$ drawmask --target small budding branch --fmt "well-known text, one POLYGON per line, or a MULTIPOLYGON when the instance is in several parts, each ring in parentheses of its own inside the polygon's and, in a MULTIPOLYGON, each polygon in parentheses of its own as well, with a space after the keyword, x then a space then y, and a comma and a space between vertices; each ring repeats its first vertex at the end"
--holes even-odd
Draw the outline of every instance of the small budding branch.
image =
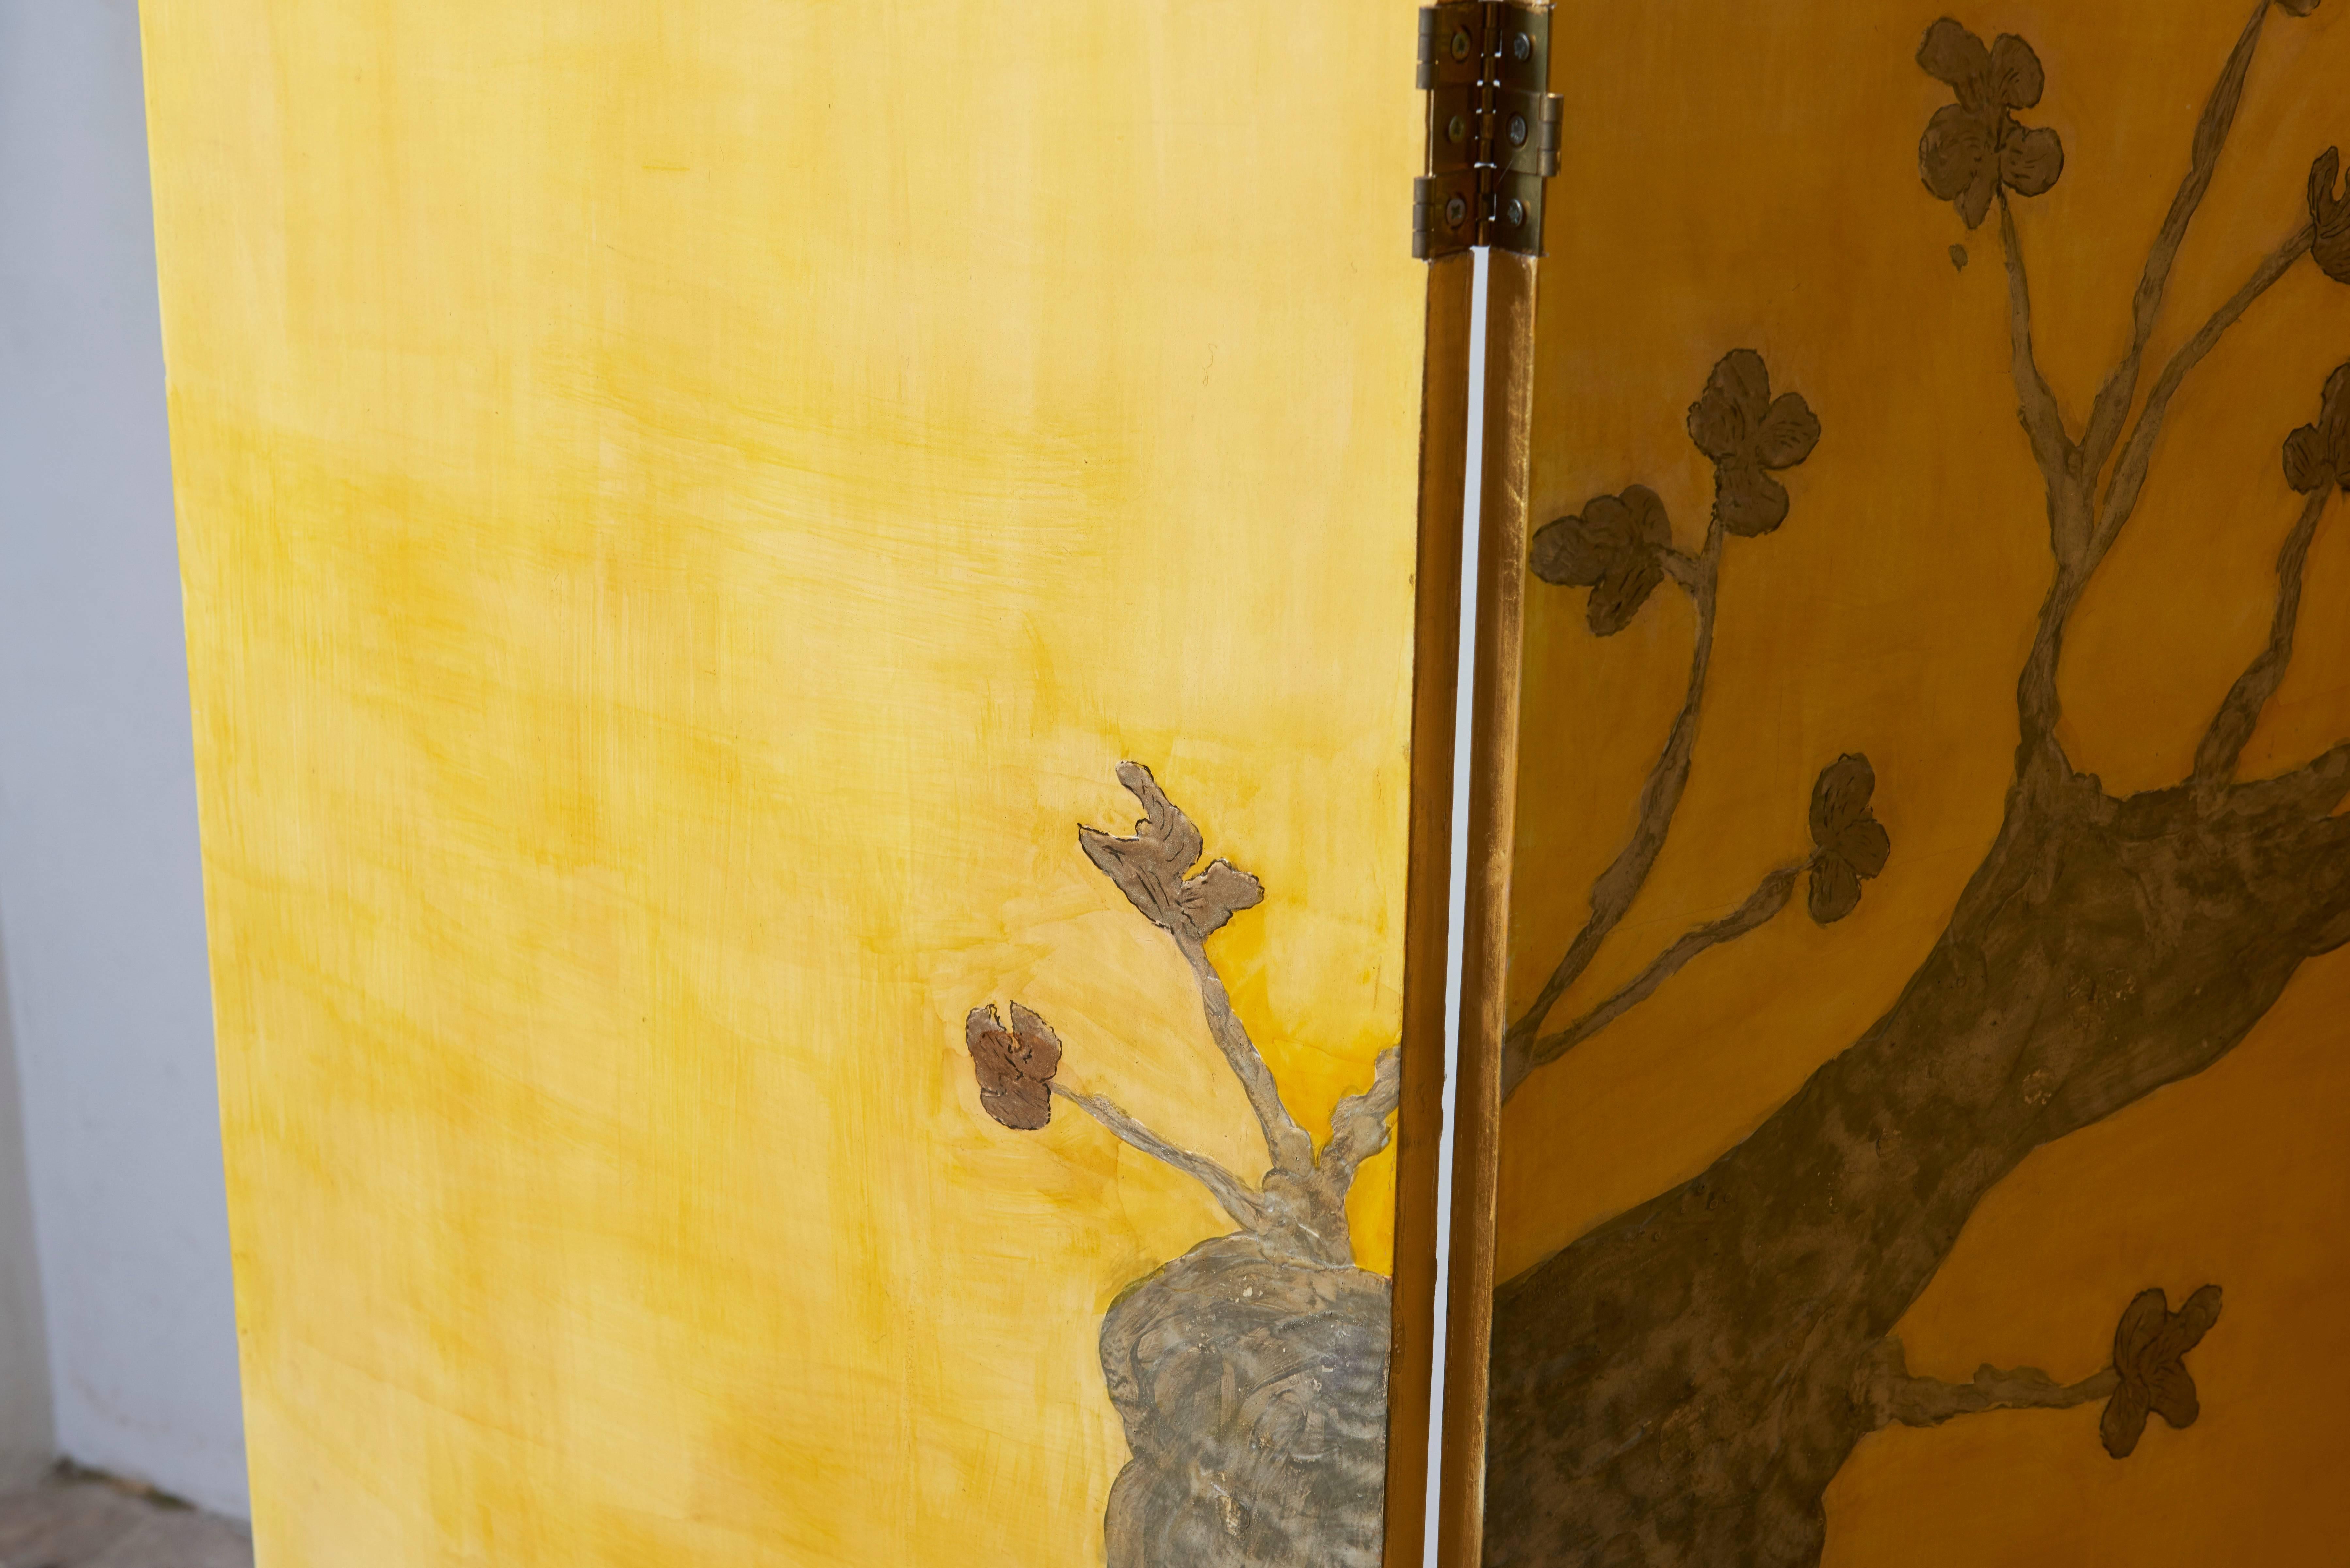
POLYGON ((1586 621, 1595 636, 1609 637, 1625 628, 1658 586, 1669 579, 1690 596, 1697 615, 1694 649, 1684 702, 1642 790, 1633 836, 1591 887, 1587 918, 1532 1003, 1509 1027, 1503 1042, 1503 1095, 1513 1096, 1527 1075, 1605 1030, 1705 950, 1760 929, 1790 905, 1798 880, 1808 877, 1807 911, 1822 926, 1841 920, 1857 909, 1864 881, 1882 873, 1892 851, 1889 836, 1869 810, 1877 778, 1866 755, 1847 753, 1821 772, 1810 805, 1810 853, 1769 873, 1732 913, 1686 932, 1625 986, 1555 1032, 1543 1033, 1550 1013, 1628 912, 1663 848, 1691 770, 1716 626, 1719 586, 1728 538, 1755 538, 1775 532, 1790 514, 1791 496, 1774 474, 1804 463, 1821 440, 1822 425, 1800 393, 1773 396, 1770 371, 1759 352, 1739 348, 1721 358, 1686 418, 1688 434, 1714 467, 1715 500, 1701 546, 1694 555, 1676 549, 1663 503, 1651 488, 1637 484, 1544 525, 1532 540, 1531 569, 1546 583, 1589 589, 1586 621))
POLYGON ((2114 1459, 2126 1459, 2137 1448, 2150 1414, 2158 1414, 2173 1428, 2185 1428, 2199 1416, 2199 1397, 2183 1360, 2218 1319, 2222 1303, 2220 1286, 2206 1284, 2172 1313, 2164 1291, 2150 1288, 2133 1298, 2116 1330, 2111 1363, 2103 1370, 2074 1384, 2061 1385, 2036 1367, 2003 1370, 1986 1364, 1964 1385, 1909 1376, 1900 1339, 1889 1334, 1864 1357, 1854 1377, 1853 1398, 1870 1417, 1870 1426, 1935 1427, 1957 1416, 1998 1409, 2066 1408, 2100 1399, 2108 1401, 2101 1423, 2102 1444, 2114 1459))
POLYGON ((1239 1017, 1207 948, 1208 939, 1238 913, 1262 903, 1264 891, 1256 878, 1220 857, 1202 867, 1203 836, 1142 764, 1127 761, 1117 770, 1120 782, 1140 803, 1146 815, 1128 837, 1081 826, 1078 839, 1087 857, 1142 915, 1171 939, 1193 972, 1210 1036, 1246 1096, 1268 1151, 1268 1168, 1253 1185, 1211 1158, 1175 1146, 1104 1096, 1075 1090, 1056 1081, 1065 1047, 1046 1021, 1017 1002, 1011 1002, 1009 1026, 992 1003, 973 1008, 966 1018, 966 1040, 983 1109, 1006 1127, 1029 1132, 1048 1126, 1056 1097, 1087 1114, 1125 1144, 1200 1181, 1240 1227, 1274 1251, 1315 1265, 1344 1267, 1353 1262, 1345 1204, 1360 1166, 1385 1147, 1400 1093, 1400 1053, 1393 1046, 1379 1053, 1369 1088, 1341 1099, 1333 1113, 1330 1137, 1320 1150, 1287 1108, 1269 1067, 1239 1017))

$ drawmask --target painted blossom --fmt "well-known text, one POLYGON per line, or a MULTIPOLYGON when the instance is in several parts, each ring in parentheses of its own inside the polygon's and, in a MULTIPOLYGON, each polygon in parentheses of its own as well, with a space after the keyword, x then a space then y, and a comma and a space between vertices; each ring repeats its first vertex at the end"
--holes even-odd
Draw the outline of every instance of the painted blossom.
POLYGON ((2296 492, 2310 495, 2334 483, 2350 492, 2350 363, 2336 369, 2326 383, 2317 421, 2293 431, 2283 445, 2283 464, 2288 482, 2296 492))
POLYGON ((1716 465, 1716 514, 1728 532, 1746 537, 1767 534, 1779 526, 1788 513, 1789 494, 1770 472, 1798 466, 1811 454, 1821 435, 1821 425, 1802 395, 1791 393, 1773 399, 1769 369, 1760 353, 1740 348, 1725 356, 1714 368, 1702 395, 1689 410, 1687 426, 1691 440, 1716 465))
POLYGON ((1015 1002, 1011 1004, 1011 1026, 1008 1030, 992 1004, 972 1009, 966 1019, 966 1048, 972 1061, 983 1108, 998 1123, 1016 1130, 1038 1130, 1051 1120, 1051 1083, 1062 1058, 1063 1047, 1053 1029, 1040 1016, 1015 1002))
POLYGON ((1579 514, 1558 518, 1537 532, 1533 542, 1530 565, 1537 576, 1555 585, 1590 588, 1586 618, 1595 636, 1607 637, 1624 629, 1664 577, 1663 554, 1670 544, 1670 526, 1661 500, 1648 487, 1635 484, 1617 495, 1594 497, 1579 514))
POLYGON ((1881 874, 1890 856, 1890 836, 1868 809, 1877 779, 1866 755, 1847 753, 1822 772, 1815 783, 1810 807, 1810 831, 1818 851, 1812 867, 1808 905, 1812 918, 1821 925, 1832 924, 1854 911, 1861 898, 1861 882, 1881 874))
POLYGON ((2320 266, 2334 281, 2350 283, 2350 190, 2336 192, 2341 162, 2339 150, 2331 147, 2314 162, 2308 183, 2308 201, 2313 228, 2312 253, 2320 266))
POLYGON ((2061 139, 2052 129, 2022 127, 2013 112, 2037 106, 2044 88, 2043 67, 2029 44, 2015 35, 2001 35, 1991 47, 1957 21, 1945 17, 1929 28, 1916 58, 1923 70, 1954 88, 1958 101, 1935 111, 1919 143, 1919 167, 1925 184, 1936 197, 1951 202, 1970 230, 1981 226, 2001 186, 2025 197, 2042 194, 2055 184, 2064 164, 2061 139))
POLYGON ((2150 1413, 2161 1415, 2171 1427, 2184 1428, 2199 1416, 2199 1402, 2194 1381, 2183 1366, 2184 1355, 2199 1343, 2220 1314, 2220 1287, 2209 1283, 2190 1295, 2177 1313, 2169 1312, 2165 1293, 2158 1288, 2144 1291, 2129 1303, 2117 1328, 2114 1346, 2114 1367, 2119 1385, 2109 1399, 2101 1422, 2101 1437, 2110 1456, 2125 1459, 2136 1449, 2150 1413))

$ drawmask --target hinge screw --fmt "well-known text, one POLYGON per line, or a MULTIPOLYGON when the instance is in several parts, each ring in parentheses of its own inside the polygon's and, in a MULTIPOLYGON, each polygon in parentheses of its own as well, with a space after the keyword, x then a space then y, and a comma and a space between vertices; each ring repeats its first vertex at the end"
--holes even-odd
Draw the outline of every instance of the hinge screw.
POLYGON ((1464 118, 1457 114, 1451 118, 1447 127, 1447 135, 1449 140, 1455 144, 1461 144, 1465 140, 1466 127, 1464 118))
POLYGON ((1466 202, 1461 195, 1454 195, 1449 201, 1445 210, 1448 225, 1458 228, 1466 217, 1466 202))
POLYGON ((1451 39, 1451 46, 1452 57, 1457 60, 1466 60, 1471 53, 1471 40, 1465 29, 1456 30, 1451 39))
POLYGON ((1522 226, 1526 219, 1526 209, 1522 200, 1513 198, 1507 204, 1507 216, 1511 227, 1515 228, 1522 226))
POLYGON ((1513 114, 1509 120, 1507 130, 1508 139, 1513 146, 1523 146, 1525 142, 1527 132, 1526 121, 1523 116, 1513 114))
POLYGON ((1531 40, 1527 34, 1521 32, 1514 36, 1512 47, 1513 57, 1521 62, 1529 58, 1532 51, 1531 40))

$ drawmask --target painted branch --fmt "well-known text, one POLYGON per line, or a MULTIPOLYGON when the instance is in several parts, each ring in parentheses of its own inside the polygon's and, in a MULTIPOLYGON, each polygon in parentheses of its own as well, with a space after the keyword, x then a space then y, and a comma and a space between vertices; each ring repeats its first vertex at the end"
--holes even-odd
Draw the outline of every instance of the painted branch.
MULTIPOLYGON (((2216 808, 2214 815, 2260 816, 2288 808, 2321 816, 2333 811, 2350 792, 2350 741, 2343 741, 2283 775, 2236 784, 2216 808)), ((2336 830, 2350 835, 2350 817, 2336 820, 2336 830)))
POLYGON ((2171 400, 2187 376, 2211 352, 2226 331, 2312 248, 2314 228, 2306 224, 2263 260, 2245 285, 2174 355, 2154 387, 2121 453, 2107 488, 2087 558, 2091 571, 2101 561, 2133 513, 2151 463, 2153 451, 2171 400))
POLYGON ((1268 1219, 1259 1196, 1213 1159, 1171 1144, 1106 1097, 1076 1092, 1055 1082, 1049 1086, 1052 1094, 1083 1110, 1130 1147, 1201 1182, 1236 1222, 1253 1232, 1263 1231, 1268 1219))
POLYGON ((1360 1165, 1382 1150, 1389 1141, 1389 1120, 1401 1101, 1400 1049, 1389 1046, 1375 1061, 1373 1083, 1367 1090, 1342 1098, 1333 1110, 1331 1136, 1317 1162, 1317 1185, 1327 1201, 1342 1206, 1360 1165))
POLYGON ((2071 1385, 2059 1384, 2038 1367, 2002 1369, 1985 1364, 1969 1383, 1959 1384, 1908 1375, 1899 1338, 1888 1335, 1864 1363, 1855 1383, 1855 1397, 1877 1428, 1896 1424, 1916 1428, 1935 1427, 1956 1417, 1998 1409, 2064 1409, 2111 1397, 2120 1384, 2119 1373, 2112 1366, 2071 1385))
POLYGON ((1659 554, 1659 561, 1667 576, 1679 587, 1695 597, 1709 570, 1706 557, 1701 554, 1694 554, 1676 549, 1666 549, 1659 554))
POLYGON ((1263 1133, 1272 1170, 1303 1179, 1313 1171, 1313 1143, 1287 1109, 1268 1067, 1240 1021, 1205 947, 1206 940, 1236 913, 1262 903, 1263 888, 1254 877, 1219 858, 1195 870, 1204 852, 1204 837, 1188 815, 1171 800, 1147 766, 1129 759, 1117 768, 1119 781, 1142 806, 1146 815, 1129 836, 1080 825, 1076 833, 1082 851, 1142 916, 1170 935, 1192 969, 1213 1041, 1241 1085, 1263 1133))
POLYGON ((2136 391, 2145 353, 2156 327, 2171 269, 2193 219, 2208 190, 2236 116, 2245 83, 2273 0, 2256 0, 2251 17, 2230 57, 2199 120, 2191 146, 2189 166, 2149 253, 2133 300, 2133 339, 2128 352, 2099 390, 2082 445, 2084 472, 2092 478, 2102 471, 2119 438, 2136 391))
POLYGON ((2061 713, 2061 697, 2056 681, 2064 627, 2085 576, 2082 567, 2061 566, 2040 608, 2033 646, 2016 684, 2020 730, 2015 768, 2017 780, 2045 780, 2060 778, 2070 770, 2055 731, 2061 713))
POLYGON ((2284 679, 2293 653, 2306 558, 2320 520, 2334 488, 2331 483, 2312 493, 2280 553, 2277 567, 2279 587, 2270 640, 2227 693, 2198 748, 2193 776, 2197 788, 2207 794, 2232 780, 2242 751, 2249 741, 2266 704, 2284 679))
POLYGON ((2019 400, 2019 415, 2052 496, 2051 526, 2058 560, 2072 560, 2086 544, 2085 536, 2073 537, 2079 523, 2071 510, 2055 505, 2054 498, 2070 485, 2075 452, 2056 399, 2036 362, 2030 288, 2019 234, 2004 185, 1997 193, 2001 231, 2010 287, 2010 328, 2012 372, 2019 400))
MULTIPOLYGON (((2064 629, 2095 571, 2132 514, 2147 478, 2156 442, 2171 400, 2188 375, 2207 357, 2228 329, 2311 248, 2314 231, 2307 225, 2264 259, 2245 285, 2173 357, 2158 379, 2116 464, 2085 549, 2069 556, 2059 543, 2057 572, 2041 609, 2034 641, 2017 685, 2021 732, 2017 762, 2017 778, 2046 784, 2063 777, 2068 767, 2054 731, 2062 710, 2057 683, 2064 629)), ((2048 485, 2052 534, 2060 540, 2086 527, 2094 475, 2074 472, 2048 485), (2075 527, 2057 520, 2066 512, 2077 512, 2084 521, 2075 527)))
POLYGON ((1702 549, 1693 563, 1676 556, 1668 559, 1668 572, 1690 593, 1696 609, 1697 624, 1686 698, 1643 788, 1632 836, 1594 884, 1589 898, 1589 915, 1532 1005, 1508 1030, 1504 1049, 1534 1036, 1558 1000, 1588 966, 1605 940, 1627 912, 1660 853, 1688 779, 1713 642, 1724 530, 1718 514, 1711 523, 1702 549))
POLYGON ((1314 1169, 1313 1141, 1287 1109, 1270 1070, 1238 1016, 1202 940, 1177 934, 1176 940, 1192 970, 1200 991, 1203 1012, 1217 1047, 1239 1082, 1262 1127, 1274 1169, 1302 1178, 1314 1169))
POLYGON ((1549 1064, 1608 1026, 1657 991, 1668 980, 1705 950, 1733 940, 1764 925, 1787 906, 1807 863, 1773 871, 1735 911, 1721 919, 1693 929, 1659 956, 1638 976, 1566 1028, 1530 1043, 1516 1041, 1505 1043, 1502 1090, 1505 1101, 1533 1070, 1549 1064))

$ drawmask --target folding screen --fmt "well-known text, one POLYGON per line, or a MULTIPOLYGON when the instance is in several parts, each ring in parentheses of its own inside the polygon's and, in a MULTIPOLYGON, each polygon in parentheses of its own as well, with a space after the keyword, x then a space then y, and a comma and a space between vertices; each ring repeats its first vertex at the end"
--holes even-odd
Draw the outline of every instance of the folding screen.
POLYGON ((1451 1563, 1508 1564, 2314 1563, 2337 1559, 2350 1199, 2350 208, 2332 147, 2350 138, 2350 5, 2331 0, 1931 5, 1575 0, 1552 20, 1564 151, 1541 262, 1495 259, 1479 831, 1501 858, 1475 879, 1465 1116, 1447 1532, 1451 1563))
POLYGON ((271 1568, 429 1564, 1364 1564, 1418 1562, 1427 1336, 1468 260, 1414 262, 1405 216, 1422 131, 1403 5, 732 0, 148 0, 145 16, 158 223, 258 1553, 271 1568))

